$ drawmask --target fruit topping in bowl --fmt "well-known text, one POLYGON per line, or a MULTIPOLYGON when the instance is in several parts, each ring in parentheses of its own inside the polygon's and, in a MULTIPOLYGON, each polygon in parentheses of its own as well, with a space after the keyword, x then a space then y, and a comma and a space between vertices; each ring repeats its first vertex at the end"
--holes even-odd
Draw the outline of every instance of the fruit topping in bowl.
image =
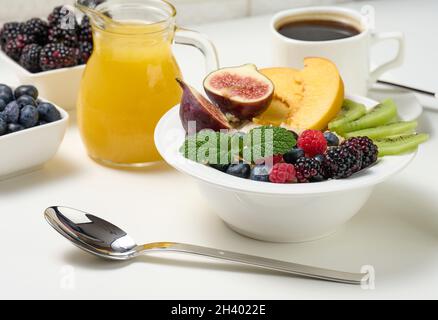
POLYGON ((215 131, 218 131, 222 129, 232 129, 227 119, 217 106, 213 104, 194 88, 188 85, 183 80, 177 80, 183 90, 183 95, 180 107, 180 117, 185 130, 189 132, 190 123, 196 124, 195 133, 204 129, 211 129, 215 131))
POLYGON ((259 70, 253 65, 221 69, 210 74, 204 81, 204 88, 211 102, 194 88, 179 80, 184 92, 180 108, 180 118, 188 136, 180 150, 184 157, 232 176, 260 182, 285 184, 296 183, 313 183, 336 179, 346 179, 374 165, 380 157, 415 151, 420 144, 428 140, 428 134, 416 134, 417 121, 404 122, 399 120, 396 105, 390 98, 368 111, 364 105, 344 98, 344 85, 335 65, 326 59, 318 58, 306 58, 304 70, 285 68, 272 68, 259 70))
POLYGON ((93 48, 92 31, 90 21, 87 17, 84 17, 81 22, 77 21, 72 13, 61 6, 57 6, 49 15, 47 21, 37 18, 33 18, 23 23, 15 22, 5 23, 0 30, 0 46, 4 53, 31 73, 35 73, 80 65, 86 63, 91 55, 93 48), (64 27, 65 21, 68 21, 68 28, 64 27))
POLYGON ((285 124, 290 127, 303 130, 308 129, 324 130, 329 122, 336 116, 341 109, 344 98, 344 85, 341 77, 335 65, 327 59, 319 58, 306 58, 304 62, 305 66, 303 70, 298 70, 290 68, 275 68, 263 69, 260 71, 273 82, 275 87, 274 98, 267 111, 254 119, 255 122, 265 125, 278 125, 285 124))
POLYGON ((34 86, 28 85, 19 86, 14 91, 8 86, 0 83, 0 136, 20 131, 26 129, 60 120, 61 119, 61 115, 57 108, 50 103, 41 101, 38 97, 38 91, 34 86))
POLYGON ((248 64, 240 67, 228 68, 221 69, 208 75, 204 81, 204 89, 211 101, 216 104, 229 119, 234 122, 238 122, 246 120, 251 120, 265 111, 268 107, 272 100, 274 92, 274 85, 268 78, 258 71, 255 65, 248 64))

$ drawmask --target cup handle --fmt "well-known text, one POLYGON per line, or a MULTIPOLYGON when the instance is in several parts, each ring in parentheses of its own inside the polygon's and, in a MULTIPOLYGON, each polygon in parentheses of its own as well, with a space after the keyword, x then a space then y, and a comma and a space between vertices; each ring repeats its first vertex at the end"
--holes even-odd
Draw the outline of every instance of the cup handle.
POLYGON ((379 80, 380 76, 382 75, 391 69, 398 67, 402 65, 404 61, 405 51, 405 46, 404 37, 403 33, 397 32, 389 32, 387 33, 376 33, 372 35, 372 45, 383 41, 392 40, 396 40, 398 43, 398 51, 395 57, 389 61, 377 67, 373 70, 371 72, 369 81, 371 85, 375 83, 379 80))
POLYGON ((175 44, 187 45, 195 47, 201 51, 205 58, 206 62, 206 69, 207 73, 211 73, 219 68, 219 63, 218 54, 216 48, 212 42, 204 35, 198 32, 183 28, 177 27, 175 37, 175 44))

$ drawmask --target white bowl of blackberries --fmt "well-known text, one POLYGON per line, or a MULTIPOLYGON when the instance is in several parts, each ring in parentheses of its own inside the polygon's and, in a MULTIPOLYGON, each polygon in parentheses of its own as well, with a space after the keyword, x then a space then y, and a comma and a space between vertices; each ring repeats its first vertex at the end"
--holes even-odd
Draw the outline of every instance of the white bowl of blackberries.
POLYGON ((85 16, 78 20, 75 16, 73 10, 66 7, 60 6, 53 9, 46 19, 33 18, 23 22, 14 21, 5 23, 0 29, 0 57, 3 62, 17 77, 19 83, 28 83, 37 86, 43 96, 67 109, 73 108, 76 103, 76 99, 84 66, 87 62, 93 50, 92 29, 89 19, 85 16), (65 27, 65 16, 68 16, 69 26, 65 27))
POLYGON ((31 85, 24 85, 14 88, 4 84, 0 84, 0 155, 0 180, 7 178, 39 168, 53 157, 56 153, 63 139, 67 127, 68 119, 68 113, 54 104, 40 97, 37 88, 31 85))

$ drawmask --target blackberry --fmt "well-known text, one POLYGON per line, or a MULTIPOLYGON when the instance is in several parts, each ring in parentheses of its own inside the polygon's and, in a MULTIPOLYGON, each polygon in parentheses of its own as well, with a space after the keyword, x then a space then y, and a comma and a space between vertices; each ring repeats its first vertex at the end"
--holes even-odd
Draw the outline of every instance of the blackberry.
POLYGON ((362 165, 362 153, 354 148, 346 147, 332 147, 326 152, 324 165, 326 178, 339 179, 347 178, 359 171, 362 165))
POLYGON ((22 32, 22 24, 17 22, 11 22, 9 23, 5 23, 0 31, 0 45, 3 50, 4 50, 8 41, 13 40, 22 32))
POLYGON ((4 51, 9 57, 15 61, 19 61, 23 50, 24 48, 27 44, 17 38, 18 39, 9 40, 6 44, 4 51))
POLYGON ((349 152, 353 160, 353 156, 356 160, 352 165, 351 169, 353 172, 354 173, 359 172, 362 168, 363 163, 362 160, 363 155, 362 151, 352 146, 348 145, 341 146, 349 152))
POLYGON ((36 44, 32 44, 25 46, 23 50, 19 61, 20 65, 29 71, 33 73, 36 73, 41 71, 40 62, 40 55, 42 48, 40 45, 36 44))
POLYGON ((49 30, 48 39, 49 43, 62 43, 69 47, 75 48, 78 47, 78 37, 76 31, 76 29, 65 29, 58 27, 54 27, 50 29, 49 30))
POLYGON ((80 42, 92 42, 92 28, 90 20, 86 15, 82 20, 82 21, 78 29, 78 37, 80 42))
POLYGON ((317 159, 311 158, 302 157, 297 160, 295 164, 296 176, 299 183, 319 182, 325 180, 325 176, 324 169, 322 165, 317 159))
POLYGON ((47 43, 48 33, 49 28, 48 23, 38 18, 34 18, 29 20, 23 25, 23 34, 24 34, 31 38, 37 43, 41 45, 43 45, 47 43))
POLYGON ((52 70, 67 67, 71 67, 77 65, 77 54, 75 49, 67 47, 64 44, 58 43, 47 44, 41 51, 40 58, 40 65, 43 71, 52 70))
POLYGON ((8 41, 5 46, 3 50, 9 57, 18 62, 20 60, 21 54, 25 46, 34 42, 32 38, 27 36, 27 35, 20 34, 15 37, 15 38, 8 41))
POLYGON ((349 146, 358 150, 362 151, 362 164, 361 169, 367 168, 377 162, 378 158, 378 148, 370 138, 366 137, 354 137, 356 138, 351 138, 343 142, 342 146, 349 146))
POLYGON ((63 22, 68 22, 69 18, 66 17, 72 14, 71 13, 68 9, 67 7, 62 6, 58 6, 53 9, 53 10, 48 17, 49 26, 52 28, 54 27, 57 28, 61 28, 63 22))
POLYGON ((79 64, 86 64, 88 61, 93 51, 93 44, 94 43, 85 41, 86 42, 80 42, 79 47, 79 55, 78 53, 79 60, 79 64))

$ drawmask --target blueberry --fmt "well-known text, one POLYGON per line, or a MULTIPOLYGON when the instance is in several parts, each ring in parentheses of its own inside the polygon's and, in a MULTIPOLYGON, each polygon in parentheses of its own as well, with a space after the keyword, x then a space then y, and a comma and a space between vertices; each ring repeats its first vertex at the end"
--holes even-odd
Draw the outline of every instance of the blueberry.
POLYGON ((0 112, 2 112, 5 108, 7 104, 4 100, 0 99, 0 112))
POLYGON ((230 165, 229 164, 223 165, 225 164, 210 164, 210 168, 211 167, 217 170, 222 172, 226 172, 228 169, 230 165))
POLYGON ((16 99, 16 101, 20 107, 21 108, 25 107, 23 106, 31 105, 36 107, 36 104, 37 106, 35 99, 32 97, 27 95, 23 95, 16 99))
POLYGON ((234 164, 230 165, 226 172, 227 174, 246 179, 249 178, 251 172, 251 168, 249 164, 241 163, 237 164, 234 164))
POLYGON ((325 156, 323 155, 317 155, 313 158, 316 159, 318 162, 323 163, 324 163, 325 159, 325 156))
POLYGON ((16 100, 17 99, 21 96, 26 95, 28 95, 36 99, 38 98, 38 91, 34 86, 30 85, 24 85, 16 88, 14 92, 15 96, 16 100))
POLYGON ((4 93, 13 98, 13 93, 12 89, 8 86, 3 84, 0 84, 0 92, 3 93, 4 93))
POLYGON ((8 126, 8 133, 12 133, 24 130, 25 129, 22 125, 14 123, 10 123, 8 126))
POLYGON ((36 126, 38 122, 39 118, 39 114, 38 113, 37 108, 31 105, 26 105, 28 106, 23 107, 20 113, 19 121, 19 125, 20 124, 26 128, 30 128, 36 126))
POLYGON ((283 156, 284 161, 287 163, 291 164, 295 164, 297 161, 299 159, 305 156, 305 153, 303 149, 297 147, 291 150, 285 154, 283 156))
POLYGON ((269 175, 271 170, 270 167, 269 167, 265 165, 256 165, 252 170, 250 175, 250 179, 256 181, 266 182, 270 182, 269 175))
POLYGON ((44 121, 48 122, 53 122, 61 119, 61 115, 54 105, 53 105, 49 103, 43 102, 39 104, 37 108, 38 108, 39 118, 44 121))
POLYGON ((335 134, 331 132, 325 132, 324 135, 325 139, 327 140, 328 146, 338 146, 340 142, 338 136, 335 134))
POLYGON ((4 119, 0 117, 0 136, 1 136, 7 133, 7 129, 8 129, 7 123, 4 119))
POLYGON ((40 121, 39 121, 37 125, 40 126, 47 124, 47 122, 43 120, 42 120, 40 121))
POLYGON ((13 101, 8 104, 3 112, 6 118, 6 121, 9 123, 17 123, 19 118, 20 110, 19 105, 15 102, 17 101, 13 101))
POLYGON ((2 100, 6 103, 9 103, 14 100, 14 96, 13 96, 12 92, 4 91, 0 91, 0 100, 2 100))
POLYGON ((0 84, 0 91, 7 91, 11 92, 12 95, 12 89, 8 86, 4 84, 0 84))

